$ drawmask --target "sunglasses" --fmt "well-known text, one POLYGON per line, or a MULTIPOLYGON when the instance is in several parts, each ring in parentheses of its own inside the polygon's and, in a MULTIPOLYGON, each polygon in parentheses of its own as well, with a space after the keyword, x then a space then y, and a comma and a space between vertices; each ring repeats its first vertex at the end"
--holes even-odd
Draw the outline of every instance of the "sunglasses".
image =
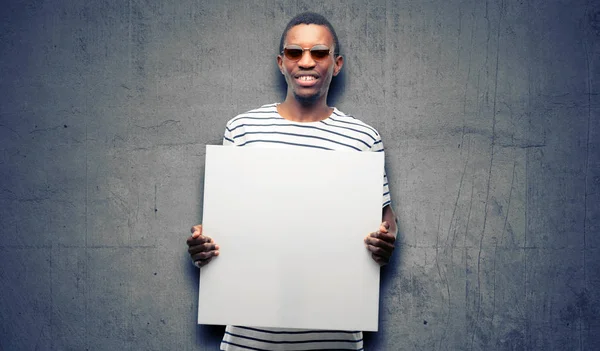
POLYGON ((288 59, 292 61, 298 61, 302 58, 304 51, 309 51, 313 60, 320 61, 325 59, 332 53, 331 49, 324 45, 317 45, 309 49, 304 49, 297 45, 289 45, 284 48, 282 54, 288 59))

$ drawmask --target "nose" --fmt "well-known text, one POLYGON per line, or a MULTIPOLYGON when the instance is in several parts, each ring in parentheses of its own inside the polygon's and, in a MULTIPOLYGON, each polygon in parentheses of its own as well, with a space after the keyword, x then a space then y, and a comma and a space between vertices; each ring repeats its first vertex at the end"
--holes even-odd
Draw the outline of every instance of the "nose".
POLYGON ((298 66, 309 69, 315 67, 316 63, 314 59, 313 59, 311 55, 310 50, 304 50, 301 58, 298 62, 298 66))

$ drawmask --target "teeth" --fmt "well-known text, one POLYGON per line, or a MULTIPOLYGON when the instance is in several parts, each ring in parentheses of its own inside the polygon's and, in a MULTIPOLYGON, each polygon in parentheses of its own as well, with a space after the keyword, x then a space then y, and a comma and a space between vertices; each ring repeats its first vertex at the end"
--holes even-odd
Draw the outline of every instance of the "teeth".
POLYGON ((315 80, 315 77, 311 76, 300 76, 299 79, 303 81, 310 81, 315 80))

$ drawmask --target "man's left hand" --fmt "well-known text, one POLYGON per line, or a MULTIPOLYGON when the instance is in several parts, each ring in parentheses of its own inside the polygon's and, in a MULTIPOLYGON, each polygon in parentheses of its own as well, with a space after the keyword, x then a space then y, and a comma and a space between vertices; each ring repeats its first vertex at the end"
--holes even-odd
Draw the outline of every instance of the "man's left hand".
POLYGON ((372 258, 381 266, 388 264, 395 247, 395 236, 389 232, 390 224, 386 221, 384 221, 377 232, 370 233, 364 240, 368 250, 372 253, 372 258))

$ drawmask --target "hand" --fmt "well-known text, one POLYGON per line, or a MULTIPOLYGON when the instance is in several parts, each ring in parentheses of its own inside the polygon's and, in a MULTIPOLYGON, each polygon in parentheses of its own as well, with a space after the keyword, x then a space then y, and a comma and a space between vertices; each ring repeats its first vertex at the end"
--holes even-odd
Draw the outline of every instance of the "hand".
POLYGON ((367 248, 372 254, 372 258, 381 266, 388 264, 394 249, 395 237, 394 235, 389 233, 390 226, 388 222, 384 221, 377 232, 370 233, 364 240, 367 248))
POLYGON ((188 251, 195 265, 199 268, 205 265, 211 261, 213 257, 219 256, 219 246, 215 244, 212 238, 202 235, 202 225, 196 225, 191 228, 192 235, 187 239, 188 251))

